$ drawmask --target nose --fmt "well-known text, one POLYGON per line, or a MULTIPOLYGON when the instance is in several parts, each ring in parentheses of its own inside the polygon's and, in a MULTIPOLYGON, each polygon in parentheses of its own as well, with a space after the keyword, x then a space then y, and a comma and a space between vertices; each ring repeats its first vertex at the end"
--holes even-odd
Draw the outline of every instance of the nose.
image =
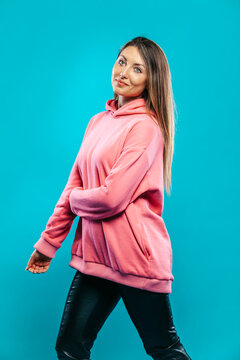
POLYGON ((128 71, 129 67, 126 67, 120 71, 120 74, 122 74, 122 77, 126 78, 128 75, 128 71))

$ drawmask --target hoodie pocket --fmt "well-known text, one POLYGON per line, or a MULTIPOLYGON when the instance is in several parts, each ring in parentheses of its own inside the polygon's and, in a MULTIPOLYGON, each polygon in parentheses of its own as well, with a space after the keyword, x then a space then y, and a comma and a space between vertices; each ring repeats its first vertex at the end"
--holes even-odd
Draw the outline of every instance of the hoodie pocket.
POLYGON ((150 259, 151 255, 151 254, 148 247, 144 237, 144 233, 143 229, 142 222, 143 221, 139 213, 139 210, 136 204, 132 202, 132 203, 129 204, 125 210, 126 217, 133 234, 137 244, 144 255, 148 260, 150 259))

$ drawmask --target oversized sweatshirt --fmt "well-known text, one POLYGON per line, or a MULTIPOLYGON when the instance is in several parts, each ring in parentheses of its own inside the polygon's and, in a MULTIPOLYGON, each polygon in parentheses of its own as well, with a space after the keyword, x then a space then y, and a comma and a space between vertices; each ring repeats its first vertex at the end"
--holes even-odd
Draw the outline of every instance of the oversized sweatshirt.
POLYGON ((153 119, 147 114, 144 98, 137 98, 118 108, 118 100, 111 99, 106 102, 106 110, 96 114, 91 118, 86 128, 82 143, 75 160, 66 185, 38 241, 34 244, 34 248, 49 257, 53 258, 67 236, 72 226, 74 219, 78 216, 78 222, 71 251, 71 259, 69 266, 84 273, 113 281, 125 285, 156 292, 171 293, 173 277, 172 272, 172 250, 170 238, 162 216, 164 203, 163 162, 164 138, 152 110, 153 119))

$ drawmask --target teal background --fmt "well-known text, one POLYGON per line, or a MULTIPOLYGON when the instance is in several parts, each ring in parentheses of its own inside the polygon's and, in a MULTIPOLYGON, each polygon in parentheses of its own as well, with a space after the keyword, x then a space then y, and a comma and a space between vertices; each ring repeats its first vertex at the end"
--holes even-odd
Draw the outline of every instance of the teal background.
MULTIPOLYGON (((0 3, 0 64, 1 174, 1 295, 0 358, 4 360, 44 360, 56 359, 55 341, 68 289, 76 270, 68 266, 77 220, 46 274, 33 274, 24 270, 34 249, 33 245, 39 238, 65 185, 90 117, 105 109, 105 102, 112 97, 111 72, 120 46, 135 36, 145 36, 157 42, 163 49, 169 62, 177 111, 175 147, 172 171, 172 194, 165 197, 163 217, 172 241, 173 257, 173 291, 170 296, 175 325, 182 342, 193 360, 236 360, 240 358, 239 328, 240 319, 239 306, 240 285, 239 278, 239 203, 240 199, 239 152, 239 25, 240 1, 143 1, 133 2, 93 1, 88 4, 78 1, 1 1, 0 3)), ((148 359, 139 336, 121 300, 102 328, 92 350, 92 359, 117 360, 148 359)))

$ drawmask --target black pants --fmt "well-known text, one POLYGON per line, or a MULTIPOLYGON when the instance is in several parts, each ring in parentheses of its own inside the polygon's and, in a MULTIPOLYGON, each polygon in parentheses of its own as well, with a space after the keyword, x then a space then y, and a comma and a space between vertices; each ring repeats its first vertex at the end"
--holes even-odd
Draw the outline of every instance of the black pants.
POLYGON ((97 277, 88 275, 77 271, 72 281, 66 301, 57 338, 55 349, 59 360, 75 360, 90 359, 91 349, 99 331, 110 314, 121 298, 122 298, 129 315, 135 326, 141 338, 147 354, 151 356, 154 360, 191 360, 185 349, 181 343, 173 322, 172 312, 168 293, 158 293, 131 287, 97 277))

